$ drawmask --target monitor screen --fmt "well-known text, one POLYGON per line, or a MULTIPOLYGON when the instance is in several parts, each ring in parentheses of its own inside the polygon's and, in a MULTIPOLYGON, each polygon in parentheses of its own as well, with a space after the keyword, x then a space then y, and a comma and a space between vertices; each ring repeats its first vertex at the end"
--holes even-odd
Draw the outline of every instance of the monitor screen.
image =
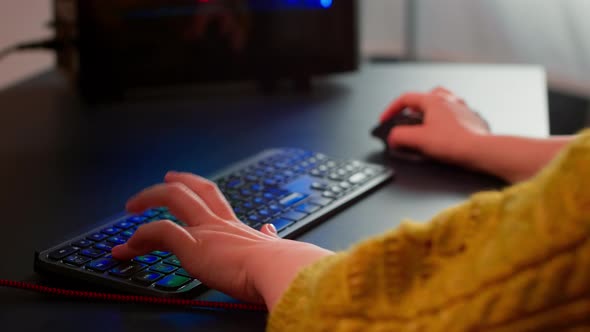
POLYGON ((93 84, 108 82, 126 87, 149 85, 163 85, 192 82, 217 81, 244 79, 267 79, 290 78, 353 70, 357 67, 358 61, 356 4, 353 0, 85 0, 78 2, 79 48, 79 68, 82 82, 93 84))

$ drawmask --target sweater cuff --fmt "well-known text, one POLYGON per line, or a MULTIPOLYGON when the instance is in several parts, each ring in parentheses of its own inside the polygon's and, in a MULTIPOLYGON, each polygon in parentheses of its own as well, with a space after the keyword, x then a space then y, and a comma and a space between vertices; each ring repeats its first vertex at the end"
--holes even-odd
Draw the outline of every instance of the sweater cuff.
POLYGON ((313 302, 313 293, 314 285, 319 281, 320 277, 326 269, 329 269, 342 259, 345 253, 337 253, 325 257, 300 270, 295 278, 286 291, 281 297, 272 311, 269 316, 267 327, 267 332, 282 331, 300 331, 302 322, 300 318, 305 317, 309 319, 316 309, 313 302))

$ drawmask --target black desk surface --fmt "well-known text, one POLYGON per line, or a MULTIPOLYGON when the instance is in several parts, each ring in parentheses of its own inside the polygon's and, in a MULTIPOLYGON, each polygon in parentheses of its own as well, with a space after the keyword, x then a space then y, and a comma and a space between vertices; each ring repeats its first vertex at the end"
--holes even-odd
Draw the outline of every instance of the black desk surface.
MULTIPOLYGON (((548 131, 544 73, 535 67, 469 66, 366 65, 360 73, 340 75, 317 81, 312 92, 304 94, 283 91, 272 96, 261 95, 250 85, 202 88, 197 90, 144 92, 127 102, 107 105, 84 106, 58 74, 51 71, 0 91, 0 150, 2 157, 0 172, 3 183, 0 278, 20 280, 39 280, 32 270, 33 250, 55 243, 90 227, 100 220, 121 211, 127 198, 141 188, 159 181, 167 170, 184 170, 207 175, 228 164, 272 146, 302 147, 346 158, 354 158, 390 164, 398 170, 397 179, 299 238, 333 250, 344 249, 353 243, 396 226, 402 218, 426 220, 445 207, 459 202, 475 191, 503 186, 501 182, 486 176, 439 164, 417 164, 385 161, 381 156, 382 145, 367 135, 379 114, 394 97, 407 90, 427 90, 440 83, 456 90, 486 116, 496 131, 544 137, 548 131), (526 118, 527 126, 515 126, 518 117, 526 118)), ((95 331, 239 330, 263 330, 266 316, 259 313, 238 313, 100 303, 50 298, 30 292, 0 289, 0 325, 18 330, 95 331)), ((202 298, 223 299, 223 295, 209 290, 202 298)))

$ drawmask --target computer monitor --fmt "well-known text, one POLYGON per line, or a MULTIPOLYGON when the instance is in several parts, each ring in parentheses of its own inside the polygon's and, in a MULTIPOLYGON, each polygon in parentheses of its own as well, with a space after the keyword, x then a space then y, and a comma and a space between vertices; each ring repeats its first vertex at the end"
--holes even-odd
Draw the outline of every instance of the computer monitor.
POLYGON ((304 79, 317 75, 354 70, 358 64, 357 4, 355 0, 54 0, 59 37, 66 39, 76 38, 74 46, 62 50, 58 57, 59 64, 71 74, 84 93, 91 94, 107 90, 118 91, 136 87, 171 85, 203 82, 251 79, 269 81, 285 78, 304 79))

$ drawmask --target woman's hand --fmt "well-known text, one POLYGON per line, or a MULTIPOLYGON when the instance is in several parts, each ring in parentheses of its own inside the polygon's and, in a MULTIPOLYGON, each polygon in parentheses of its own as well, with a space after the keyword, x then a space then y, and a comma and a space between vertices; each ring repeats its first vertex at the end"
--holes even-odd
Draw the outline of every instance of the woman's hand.
POLYGON ((157 250, 165 250, 173 252, 180 260, 184 269, 208 286, 239 299, 255 303, 264 302, 271 309, 301 268, 331 253, 331 252, 310 244, 280 239, 272 226, 265 225, 262 232, 253 229, 238 220, 230 206, 214 183, 192 174, 171 172, 165 176, 165 183, 149 187, 128 201, 127 208, 131 213, 138 213, 150 208, 165 206, 177 217, 186 223, 187 227, 182 227, 170 221, 164 220, 142 225, 125 244, 113 248, 112 254, 117 259, 125 260, 157 250))
POLYGON ((390 133, 388 137, 388 144, 393 147, 399 146, 412 148, 440 160, 468 166, 473 155, 476 138, 490 133, 487 123, 476 113, 471 110, 463 100, 444 88, 438 88, 428 93, 407 93, 395 100, 381 116, 381 121, 384 122, 405 108, 410 108, 423 113, 424 117, 423 124, 414 126, 397 126, 390 133))
POLYGON ((495 175, 511 182, 517 182, 530 178, 546 165, 574 137, 554 137, 543 139, 537 139, 514 136, 503 136, 490 134, 488 125, 478 114, 470 110, 464 101, 451 92, 443 88, 438 88, 428 93, 408 93, 397 99, 380 117, 383 122, 407 107, 424 113, 423 125, 395 127, 388 135, 388 144, 393 147, 398 146, 409 147, 440 160, 495 175))

